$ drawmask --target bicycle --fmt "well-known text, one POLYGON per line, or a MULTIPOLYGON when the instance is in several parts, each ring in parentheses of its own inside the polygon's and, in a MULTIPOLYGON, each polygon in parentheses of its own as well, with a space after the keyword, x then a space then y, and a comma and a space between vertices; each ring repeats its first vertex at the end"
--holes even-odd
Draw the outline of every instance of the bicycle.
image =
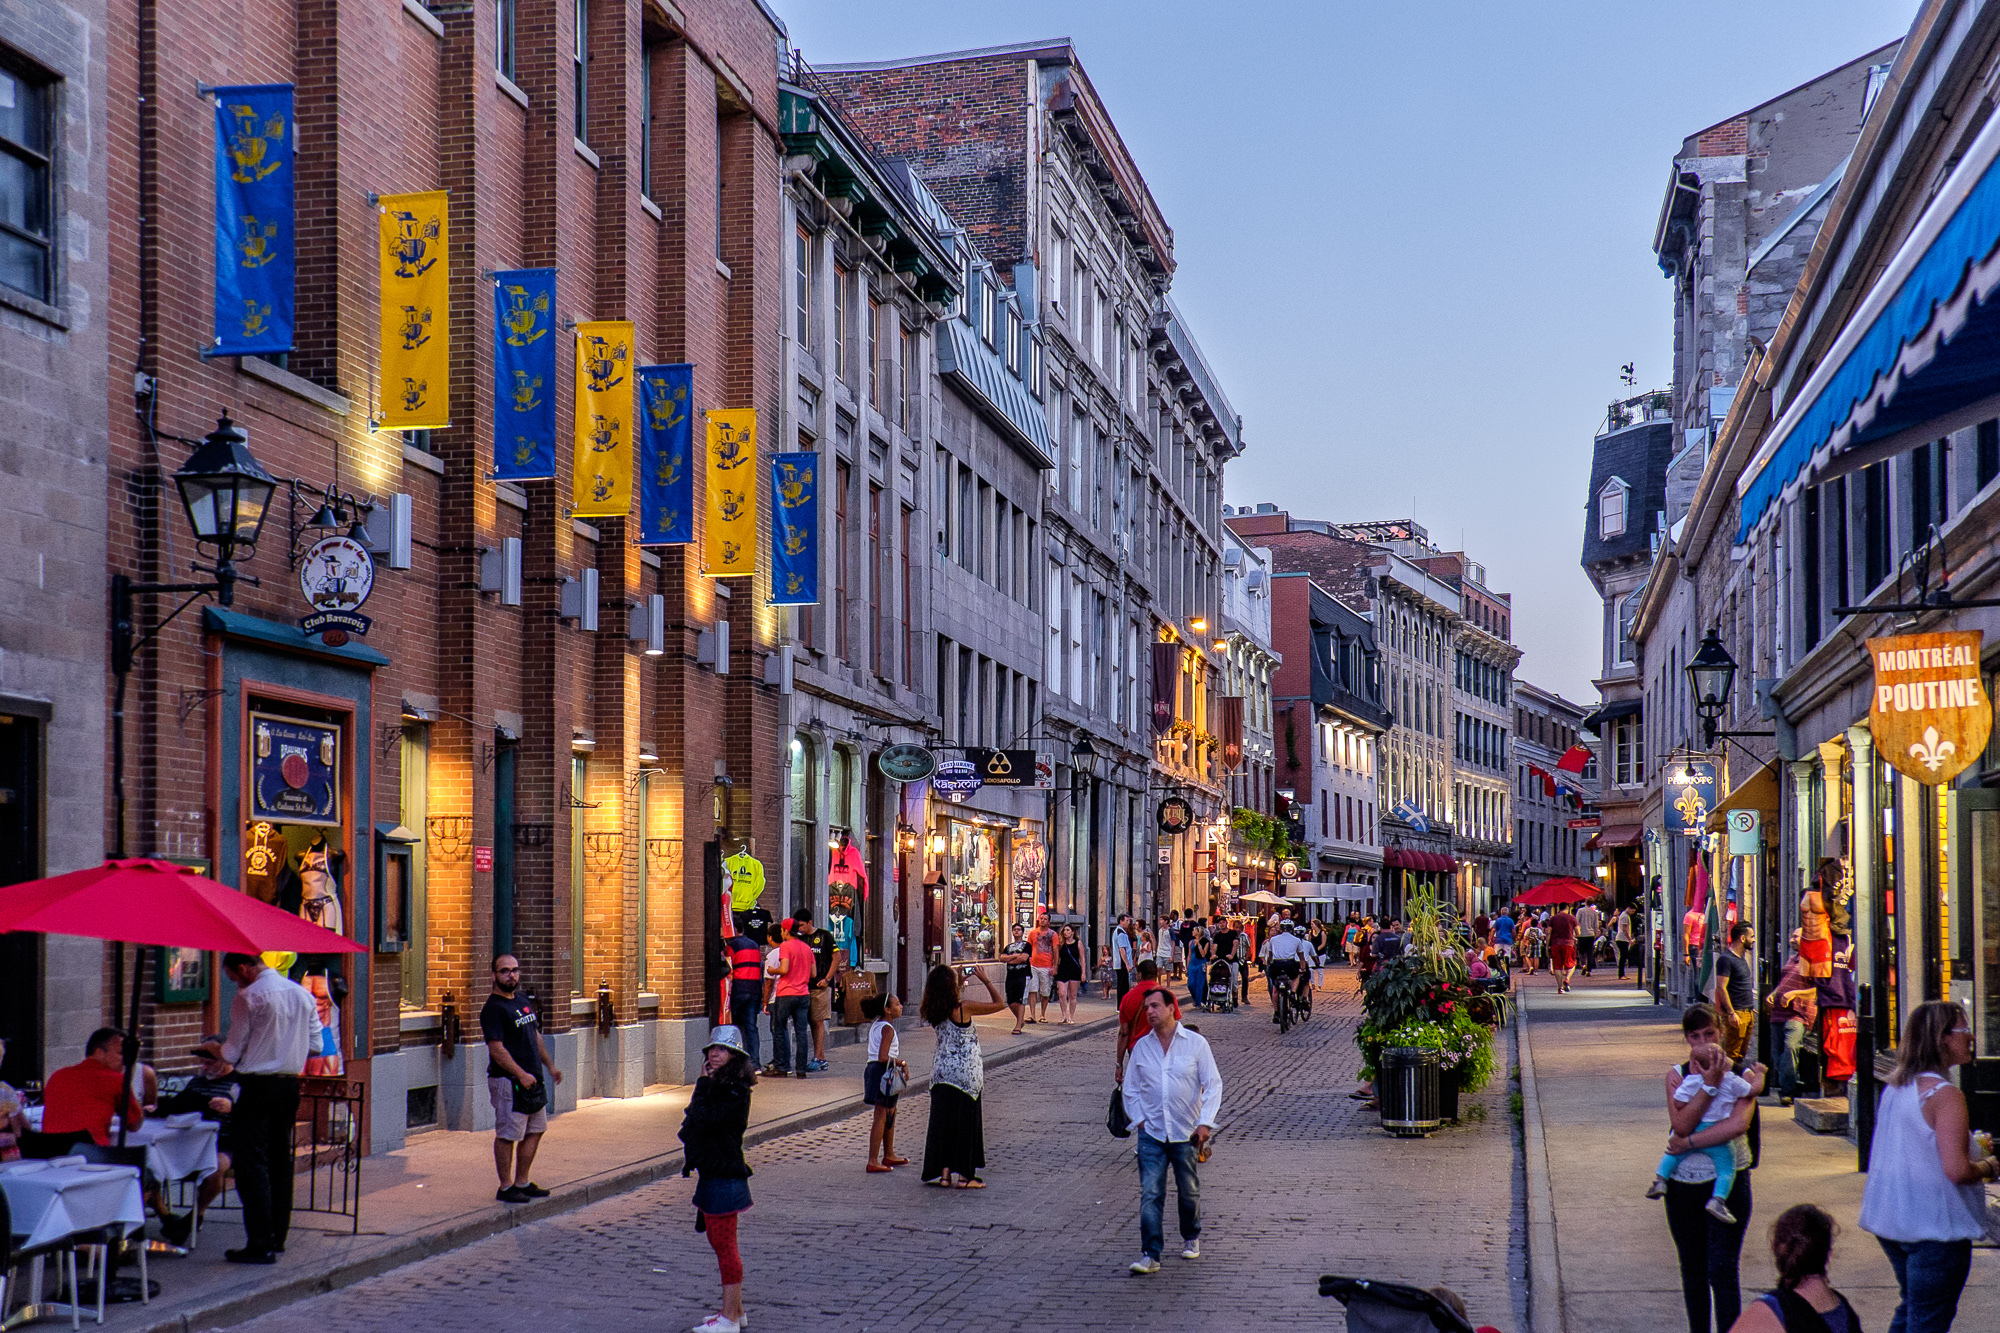
POLYGON ((1292 1024, 1293 987, 1289 983, 1276 987, 1273 992, 1275 1020, 1280 1028, 1281 1037, 1286 1034, 1292 1024))
POLYGON ((1278 974, 1282 983, 1272 989, 1275 1020, 1280 1028, 1281 1036, 1287 1033, 1292 1025, 1310 1016, 1311 1005, 1308 986, 1304 984, 1311 974, 1295 964, 1297 975, 1278 974))

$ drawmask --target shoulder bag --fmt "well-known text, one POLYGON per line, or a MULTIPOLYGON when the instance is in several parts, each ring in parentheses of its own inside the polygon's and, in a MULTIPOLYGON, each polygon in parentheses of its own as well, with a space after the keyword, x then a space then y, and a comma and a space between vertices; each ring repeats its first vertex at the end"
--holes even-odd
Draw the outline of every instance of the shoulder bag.
POLYGON ((544 1111, 548 1103, 547 1076, 545 1072, 532 1087, 523 1087, 518 1081, 514 1082, 512 1092, 512 1109, 516 1114, 529 1115, 544 1111))
POLYGON ((907 1075, 899 1064, 887 1064, 880 1078, 879 1093, 886 1098, 899 1097, 907 1088, 909 1080, 907 1075))
POLYGON ((1121 1138, 1129 1137, 1131 1132, 1131 1122, 1126 1112, 1121 1086, 1114 1085, 1107 1114, 1107 1129, 1113 1136, 1121 1138))

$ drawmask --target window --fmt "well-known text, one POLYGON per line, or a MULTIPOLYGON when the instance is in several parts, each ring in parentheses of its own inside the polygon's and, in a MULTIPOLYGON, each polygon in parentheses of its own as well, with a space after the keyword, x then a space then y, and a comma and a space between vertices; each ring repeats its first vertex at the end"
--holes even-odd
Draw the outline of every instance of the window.
POLYGON ((1862 470, 1863 584, 1860 594, 1864 596, 1888 577, 1892 569, 1888 465, 1884 461, 1862 470))
POLYGON ((18 67, 0 64, 0 283, 41 303, 52 300, 53 210, 51 159, 54 84, 25 75, 18 67))
POLYGON ((953 517, 955 529, 955 556, 958 563, 969 571, 973 569, 973 534, 978 521, 974 505, 974 476, 969 468, 961 466, 958 470, 958 481, 956 501, 953 517))
MULTIPOLYGON (((587 83, 589 0, 574 0, 575 33, 573 59, 574 102, 574 136, 578 141, 588 143, 588 110, 587 83)), ((721 153, 718 134, 718 158, 721 153)), ((718 189, 721 175, 718 170, 718 189)))
POLYGON ((833 356, 835 376, 844 383, 852 379, 848 351, 848 315, 851 274, 846 267, 836 264, 833 271, 832 287, 833 327, 833 356))
POLYGON ((2000 474, 2000 420, 1989 420, 1978 425, 1976 429, 1976 484, 1978 488, 1983 488, 2000 474))
POLYGON ((813 343, 811 333, 812 313, 811 290, 811 265, 812 235, 806 228, 800 227, 797 232, 795 251, 795 301, 797 313, 796 341, 802 350, 811 350, 813 343))
POLYGON ((1021 370, 1021 360, 1022 324, 1018 310, 1010 303, 1006 311, 1006 336, 1005 353, 1007 370, 1018 377, 1021 370))
POLYGON ((914 673, 915 634, 911 612, 913 604, 912 560, 911 556, 914 509, 906 505, 901 507, 898 554, 900 561, 901 586, 899 607, 902 635, 902 682, 912 689, 920 685, 914 673))
POLYGON ((881 332, 884 315, 882 303, 871 295, 867 303, 867 323, 865 347, 870 388, 869 401, 878 411, 883 407, 882 384, 886 371, 880 357, 881 332))
POLYGON ((714 140, 715 215, 714 220, 716 258, 720 263, 724 259, 726 176, 725 136, 726 126, 723 104, 718 100, 715 105, 714 140))
POLYGON ((884 645, 890 634, 894 609, 893 598, 889 595, 892 552, 882 544, 882 519, 885 492, 882 486, 871 481, 868 490, 869 551, 875 558, 870 574, 869 596, 877 614, 871 617, 869 652, 869 669, 878 678, 885 676, 884 645))
POLYGON ((1027 388, 1037 400, 1043 399, 1045 390, 1045 374, 1044 345, 1040 337, 1031 334, 1028 341, 1029 362, 1027 388))
POLYGON ((495 0, 496 34, 496 68, 498 73, 512 81, 516 74, 516 0, 495 0))
POLYGON ((570 782, 570 809, 571 839, 570 912, 571 978, 573 994, 581 995, 584 989, 586 956, 585 849, 585 808, 581 803, 587 801, 588 759, 581 753, 572 755, 570 782))
MULTIPOLYGON (((654 116, 652 81, 654 56, 657 44, 648 42, 643 45, 640 66, 640 103, 639 182, 642 196, 652 198, 652 187, 654 116)), ((644 858, 641 856, 641 874, 644 868, 644 858)), ((643 966, 643 949, 640 960, 643 966)))
POLYGON ((850 558, 849 553, 848 504, 851 476, 851 464, 841 460, 836 467, 835 498, 835 549, 834 652, 837 659, 844 662, 849 659, 848 601, 850 558))
POLYGON ((912 401, 917 390, 916 337, 899 319, 896 324, 899 340, 900 385, 899 386, 897 423, 905 432, 914 433, 915 428, 912 401))
POLYGON ((817 841, 815 829, 818 787, 817 755, 814 741, 806 735, 795 735, 789 746, 791 803, 790 876, 788 902, 810 902, 816 867, 817 841))
POLYGON ((1067 238, 1060 227, 1053 227, 1046 259, 1046 270, 1050 279, 1048 297, 1052 305, 1059 311, 1065 306, 1067 299, 1067 268, 1065 258, 1068 248, 1067 238))
POLYGON ((1614 663, 1618 665, 1630 664, 1636 660, 1632 633, 1637 612, 1646 590, 1643 585, 1620 602, 1617 615, 1616 640, 1614 647, 1614 663))
POLYGON ((1627 528, 1627 515, 1629 488, 1622 479, 1614 477, 1599 492, 1598 499, 1600 540, 1610 540, 1625 535, 1627 528))
POLYGON ((1626 717, 1613 723, 1614 781, 1616 785, 1638 785, 1644 782, 1643 739, 1638 718, 1626 717))
MULTIPOLYGON (((403 924, 403 950, 401 958, 402 1002, 421 1009, 427 1004, 427 845, 421 838, 410 848, 408 914, 403 924)), ((423 726, 405 728, 401 734, 399 823, 409 830, 427 830, 428 798, 428 735, 423 726)))

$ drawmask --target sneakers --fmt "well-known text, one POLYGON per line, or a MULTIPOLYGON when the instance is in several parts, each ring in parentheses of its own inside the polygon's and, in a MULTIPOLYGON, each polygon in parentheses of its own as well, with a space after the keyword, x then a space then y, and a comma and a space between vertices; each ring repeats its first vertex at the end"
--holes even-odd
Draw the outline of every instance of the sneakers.
POLYGON ((1133 1262, 1129 1267, 1129 1271, 1134 1275, 1150 1275, 1159 1273, 1161 1269, 1161 1262, 1157 1257, 1150 1255, 1142 1255, 1140 1259, 1133 1262))
POLYGON ((1666 1195, 1666 1180, 1662 1177, 1656 1176, 1648 1188, 1644 1197, 1650 1200, 1658 1200, 1666 1195))
POLYGON ((531 1181, 523 1185, 515 1186, 530 1199, 536 1199, 549 1197, 551 1192, 531 1181))
POLYGON ((828 1062, 823 1059, 815 1059, 808 1062, 808 1071, 815 1072, 823 1071, 829 1068, 828 1062))
POLYGON ((1735 1225, 1737 1220, 1722 1198, 1712 1197, 1705 1206, 1705 1211, 1713 1218, 1726 1225, 1735 1225))
POLYGON ((690 1333, 736 1333, 747 1327, 747 1314, 743 1320, 730 1320, 720 1314, 714 1315, 691 1329, 690 1333))
POLYGON ((530 1202, 532 1197, 525 1189, 518 1186, 506 1186, 497 1190, 495 1195, 496 1201, 512 1204, 518 1204, 530 1202))
POLYGON ((1187 1241, 1181 1255, 1184 1260, 1195 1260, 1200 1258, 1200 1243, 1198 1237, 1187 1241))

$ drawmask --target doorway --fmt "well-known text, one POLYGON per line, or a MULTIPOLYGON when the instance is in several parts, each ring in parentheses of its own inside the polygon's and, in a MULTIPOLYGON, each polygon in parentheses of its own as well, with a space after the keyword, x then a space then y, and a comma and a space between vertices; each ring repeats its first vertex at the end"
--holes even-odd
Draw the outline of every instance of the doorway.
MULTIPOLYGON (((42 722, 36 717, 0 712, 0 886, 23 883, 40 877, 42 836, 42 722)), ((42 1011, 43 937, 25 931, 0 935, 0 1039, 6 1043, 5 1061, 0 1063, 0 1079, 17 1087, 40 1079, 43 1064, 41 1015, 42 1011)))

